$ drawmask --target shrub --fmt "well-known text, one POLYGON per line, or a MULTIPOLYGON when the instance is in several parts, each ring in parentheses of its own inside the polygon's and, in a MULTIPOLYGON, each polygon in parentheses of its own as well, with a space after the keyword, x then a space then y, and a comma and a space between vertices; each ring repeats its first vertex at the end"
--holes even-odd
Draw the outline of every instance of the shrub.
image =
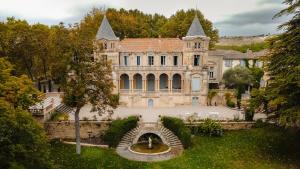
POLYGON ((229 100, 227 102, 226 100, 226 105, 231 108, 235 108, 235 103, 233 101, 229 100))
POLYGON ((61 113, 61 112, 56 111, 52 113, 49 120, 52 121, 67 121, 69 119, 69 115, 65 113, 61 113))
POLYGON ((138 118, 139 117, 133 116, 123 119, 120 119, 112 121, 110 128, 107 131, 104 136, 104 141, 108 143, 109 147, 117 147, 122 138, 127 132, 131 130, 137 126, 138 118))
POLYGON ((196 126, 192 127, 193 134, 198 135, 215 136, 222 136, 223 134, 223 130, 220 124, 220 123, 215 122, 215 121, 210 119, 206 119, 203 123, 198 126, 196 126))
POLYGON ((268 123, 263 121, 262 119, 258 119, 254 125, 253 127, 256 128, 261 128, 265 127, 269 125, 268 123))
POLYGON ((245 111, 245 120, 248 121, 253 121, 254 113, 254 109, 251 108, 247 108, 245 111))
POLYGON ((191 132, 188 127, 185 126, 184 122, 180 119, 172 117, 162 117, 161 119, 164 126, 165 127, 173 132, 180 140, 183 145, 184 148, 186 148, 190 147, 192 143, 191 140, 191 132))

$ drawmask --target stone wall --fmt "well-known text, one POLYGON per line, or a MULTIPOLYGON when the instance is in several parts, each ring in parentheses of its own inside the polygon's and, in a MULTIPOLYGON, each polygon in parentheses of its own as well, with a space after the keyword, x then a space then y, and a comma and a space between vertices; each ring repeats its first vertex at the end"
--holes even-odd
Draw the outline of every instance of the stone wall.
MULTIPOLYGON (((255 123, 256 122, 220 122, 221 125, 224 130, 239 130, 248 129, 252 128, 255 123)), ((189 123, 185 125, 189 126, 194 126, 204 123, 202 122, 196 122, 191 124, 189 123)))
MULTIPOLYGON (((68 121, 66 122, 48 122, 44 123, 44 126, 46 131, 49 138, 50 139, 60 138, 63 139, 75 139, 75 131, 74 122, 72 121, 68 121)), ((98 137, 104 134, 110 126, 110 122, 96 121, 81 121, 80 124, 81 125, 80 132, 81 138, 83 139, 91 137, 98 137)), ((254 122, 220 122, 220 123, 225 130, 234 130, 249 129, 256 123, 254 122)), ((191 124, 189 123, 185 125, 189 126, 192 126, 200 124, 204 122, 196 122, 191 124)))
MULTIPOLYGON (((57 138, 66 139, 74 139, 75 137, 75 130, 74 121, 68 121, 64 122, 48 122, 44 123, 44 126, 48 136, 51 139, 57 138)), ((96 121, 81 121, 80 124, 80 134, 81 138, 97 137, 103 135, 105 131, 109 128, 110 122, 96 121)))

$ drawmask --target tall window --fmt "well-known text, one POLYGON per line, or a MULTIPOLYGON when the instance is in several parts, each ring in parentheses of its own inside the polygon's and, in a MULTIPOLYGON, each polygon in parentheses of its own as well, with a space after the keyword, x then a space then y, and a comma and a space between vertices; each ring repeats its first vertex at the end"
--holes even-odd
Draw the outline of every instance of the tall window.
POLYGON ((200 64, 200 55, 194 55, 194 66, 199 66, 200 64))
POLYGON ((107 55, 102 55, 102 59, 105 64, 107 61, 107 55))
POLYGON ((199 42, 195 42, 194 45, 195 50, 196 49, 200 49, 201 47, 201 43, 199 42))
POLYGON ((246 64, 245 60, 240 60, 240 66, 245 67, 246 65, 246 64))
POLYGON ((124 56, 124 65, 127 66, 128 66, 128 56, 124 56))
POLYGON ((215 72, 211 71, 209 73, 209 78, 214 78, 214 73, 215 72))
POLYGON ((166 56, 161 56, 161 65, 166 65, 166 56))
POLYGON ((232 60, 225 60, 225 67, 232 67, 232 60))
POLYGON ((136 57, 137 61, 136 59, 137 66, 140 66, 141 62, 140 64, 140 56, 138 56, 136 57))
POLYGON ((154 65, 154 56, 148 56, 148 65, 151 65, 149 66, 154 65))
POLYGON ((173 65, 176 66, 178 65, 178 56, 174 56, 173 59, 173 65))
POLYGON ((114 46, 114 43, 111 43, 111 47, 113 50, 114 46))
POLYGON ((209 77, 210 79, 214 78, 214 67, 210 67, 209 73, 209 77))
POLYGON ((103 48, 106 49, 107 49, 107 45, 106 41, 103 45, 103 48))

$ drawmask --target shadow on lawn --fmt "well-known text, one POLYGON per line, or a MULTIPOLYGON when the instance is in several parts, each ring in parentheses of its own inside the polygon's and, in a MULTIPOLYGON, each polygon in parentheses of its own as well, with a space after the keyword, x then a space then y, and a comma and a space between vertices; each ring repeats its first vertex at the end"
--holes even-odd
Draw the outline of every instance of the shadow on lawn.
POLYGON ((296 163, 299 167, 300 165, 300 130, 298 129, 285 129, 277 126, 273 126, 269 125, 270 126, 266 126, 262 129, 257 129, 258 138, 257 143, 258 147, 262 154, 266 155, 267 156, 272 159, 277 159, 281 161, 290 162, 294 164, 296 163))

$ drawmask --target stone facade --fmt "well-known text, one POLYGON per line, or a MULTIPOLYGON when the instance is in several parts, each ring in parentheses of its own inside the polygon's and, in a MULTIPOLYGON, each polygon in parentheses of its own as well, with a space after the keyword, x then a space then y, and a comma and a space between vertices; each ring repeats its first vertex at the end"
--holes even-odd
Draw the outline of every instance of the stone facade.
MULTIPOLYGON (((74 139, 75 137, 75 127, 74 122, 66 121, 64 122, 48 122, 44 123, 44 127, 49 138, 52 139, 60 138, 61 139, 74 139)), ((98 122, 92 121, 83 121, 81 122, 80 123, 80 136, 83 140, 84 139, 92 137, 98 137, 104 135, 105 131, 109 128, 110 124, 110 122, 106 122, 96 121, 98 122)))
POLYGON ((113 70, 112 75, 115 88, 114 93, 120 93, 120 105, 128 107, 172 107, 182 105, 207 105, 207 96, 209 84, 218 84, 222 79, 224 60, 225 56, 218 53, 214 53, 210 54, 209 47, 210 38, 206 36, 200 23, 197 16, 195 17, 186 36, 181 39, 177 38, 126 38, 122 40, 116 37, 105 15, 98 31, 95 42, 96 48, 94 52, 94 59, 105 59, 112 62, 113 70))

